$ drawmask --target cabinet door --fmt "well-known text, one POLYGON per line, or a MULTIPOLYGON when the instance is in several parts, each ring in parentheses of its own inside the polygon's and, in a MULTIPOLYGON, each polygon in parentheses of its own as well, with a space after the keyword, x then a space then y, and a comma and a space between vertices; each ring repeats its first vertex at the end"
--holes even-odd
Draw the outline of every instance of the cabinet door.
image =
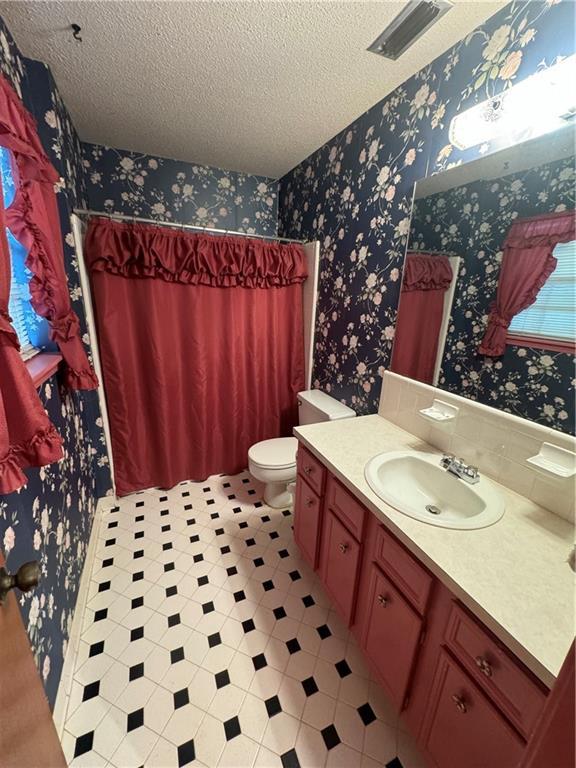
POLYGON ((327 509, 324 523, 322 553, 322 575, 325 586, 342 616, 348 624, 351 620, 353 612, 360 554, 360 545, 335 515, 327 509))
POLYGON ((416 612, 375 565, 372 565, 372 575, 370 585, 370 599, 364 635, 364 650, 373 663, 383 684, 398 708, 402 708, 411 672, 419 645, 422 621, 416 612))
POLYGON ((442 650, 423 730, 423 743, 438 768, 513 768, 518 765, 524 750, 524 743, 512 728, 451 657, 442 650))
POLYGON ((321 500, 300 476, 297 477, 296 496, 294 511, 294 533, 295 539, 302 553, 315 570, 318 559, 318 550, 321 516, 321 500))

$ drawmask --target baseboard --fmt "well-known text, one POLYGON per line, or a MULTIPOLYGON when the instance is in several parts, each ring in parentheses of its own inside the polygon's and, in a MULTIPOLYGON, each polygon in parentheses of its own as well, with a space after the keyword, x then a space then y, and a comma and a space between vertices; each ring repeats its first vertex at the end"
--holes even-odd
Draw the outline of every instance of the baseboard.
POLYGON ((73 618, 53 713, 53 718, 60 740, 63 734, 72 686, 74 669, 80 645, 82 623, 87 601, 91 574, 95 558, 98 540, 104 512, 114 505, 117 500, 113 497, 104 497, 98 500, 84 564, 73 618))

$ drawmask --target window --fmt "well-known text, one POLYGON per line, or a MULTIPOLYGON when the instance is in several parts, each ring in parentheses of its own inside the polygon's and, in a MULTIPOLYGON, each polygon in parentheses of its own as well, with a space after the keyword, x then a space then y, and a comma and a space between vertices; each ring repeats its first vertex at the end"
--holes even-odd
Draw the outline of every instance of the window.
MULTIPOLYGON (((48 325, 45 319, 36 314, 30 302, 29 285, 31 274, 25 265, 27 252, 23 245, 17 240, 7 227, 6 231, 11 260, 11 280, 8 310, 20 343, 22 357, 26 360, 38 353, 48 342, 48 325)), ((2 179, 2 188, 5 208, 9 207, 13 201, 15 193, 15 185, 12 171, 10 153, 6 148, 0 146, 0 168, 2 179)))
POLYGON ((553 343, 552 348, 570 348, 576 338, 576 241, 556 245, 553 252, 558 261, 556 268, 539 292, 535 303, 521 312, 512 319, 509 328, 509 343, 541 342, 537 345, 546 347, 547 340, 553 343))

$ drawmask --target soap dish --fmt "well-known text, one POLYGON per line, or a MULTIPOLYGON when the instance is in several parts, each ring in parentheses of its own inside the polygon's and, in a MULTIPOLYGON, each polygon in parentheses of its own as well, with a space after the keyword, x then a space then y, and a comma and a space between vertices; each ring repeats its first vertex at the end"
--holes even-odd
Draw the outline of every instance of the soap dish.
POLYGON ((534 456, 526 459, 527 463, 532 465, 546 474, 564 479, 572 477, 576 474, 576 454, 572 452, 549 443, 544 442, 541 447, 540 452, 534 456))
POLYGON ((449 421, 454 420, 459 411, 458 407, 449 404, 437 399, 434 399, 432 405, 427 408, 419 410, 419 413, 425 418, 437 424, 440 424, 449 421))

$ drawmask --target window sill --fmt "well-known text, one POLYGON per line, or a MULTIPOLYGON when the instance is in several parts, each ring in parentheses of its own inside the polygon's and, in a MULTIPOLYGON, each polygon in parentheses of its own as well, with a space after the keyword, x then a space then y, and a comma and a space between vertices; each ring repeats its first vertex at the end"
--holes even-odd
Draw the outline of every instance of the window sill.
POLYGON ((27 360, 25 364, 27 369, 30 374, 35 387, 38 388, 53 375, 57 370, 62 358, 61 354, 51 353, 46 353, 42 352, 27 360))
POLYGON ((524 336, 508 334, 506 340, 506 345, 512 345, 540 349, 550 351, 561 352, 569 354, 573 354, 575 350, 574 342, 561 340, 548 339, 537 337, 524 336))

